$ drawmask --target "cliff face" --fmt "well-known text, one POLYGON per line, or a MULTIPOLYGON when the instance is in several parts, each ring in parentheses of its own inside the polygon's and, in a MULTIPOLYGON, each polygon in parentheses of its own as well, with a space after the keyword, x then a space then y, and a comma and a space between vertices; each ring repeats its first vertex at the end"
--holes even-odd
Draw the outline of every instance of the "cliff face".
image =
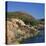
POLYGON ((20 43, 18 42, 28 38, 35 36, 39 33, 38 32, 35 28, 27 26, 22 20, 18 19, 11 18, 10 20, 7 20, 7 43, 10 44, 15 44, 13 43, 17 44, 20 43))

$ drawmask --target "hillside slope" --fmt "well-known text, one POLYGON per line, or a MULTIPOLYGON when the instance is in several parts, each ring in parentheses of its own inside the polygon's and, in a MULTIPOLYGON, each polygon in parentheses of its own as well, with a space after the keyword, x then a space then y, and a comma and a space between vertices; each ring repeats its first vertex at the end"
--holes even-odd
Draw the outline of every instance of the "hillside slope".
POLYGON ((25 24, 31 25, 32 24, 32 25, 36 25, 37 22, 35 18, 31 15, 27 13, 21 12, 7 12, 7 18, 10 18, 8 20, 11 18, 15 18, 20 19, 25 22, 25 24), (33 22, 33 24, 31 23, 33 22))

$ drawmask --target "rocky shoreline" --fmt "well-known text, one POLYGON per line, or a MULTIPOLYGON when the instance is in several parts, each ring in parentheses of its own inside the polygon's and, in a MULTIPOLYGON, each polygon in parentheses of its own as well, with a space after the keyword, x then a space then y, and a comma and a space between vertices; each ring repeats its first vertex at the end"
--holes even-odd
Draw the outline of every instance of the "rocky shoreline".
POLYGON ((33 27, 30 27, 25 24, 22 20, 13 18, 9 20, 7 20, 7 44, 19 44, 20 42, 18 41, 22 41, 24 39, 30 38, 31 36, 31 38, 38 35, 39 31, 33 27))

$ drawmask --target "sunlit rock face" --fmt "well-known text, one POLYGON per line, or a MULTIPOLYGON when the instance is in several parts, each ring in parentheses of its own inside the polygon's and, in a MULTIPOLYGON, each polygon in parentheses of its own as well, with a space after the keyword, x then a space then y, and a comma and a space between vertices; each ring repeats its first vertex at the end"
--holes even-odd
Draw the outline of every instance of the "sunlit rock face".
POLYGON ((34 28, 27 26, 26 25, 22 20, 18 19, 16 19, 12 18, 12 19, 9 20, 11 21, 7 20, 7 44, 18 44, 19 42, 20 41, 21 41, 28 38, 35 36, 37 33, 38 35, 38 31, 34 28))

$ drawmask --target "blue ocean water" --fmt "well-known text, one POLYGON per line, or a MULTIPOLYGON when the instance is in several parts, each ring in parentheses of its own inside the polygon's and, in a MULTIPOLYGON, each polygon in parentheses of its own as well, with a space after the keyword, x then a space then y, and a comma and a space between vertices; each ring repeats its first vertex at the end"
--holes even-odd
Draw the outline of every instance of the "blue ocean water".
POLYGON ((45 31, 44 30, 40 30, 39 29, 40 33, 37 37, 30 38, 23 41, 24 45, 26 43, 44 43, 45 41, 45 31))

